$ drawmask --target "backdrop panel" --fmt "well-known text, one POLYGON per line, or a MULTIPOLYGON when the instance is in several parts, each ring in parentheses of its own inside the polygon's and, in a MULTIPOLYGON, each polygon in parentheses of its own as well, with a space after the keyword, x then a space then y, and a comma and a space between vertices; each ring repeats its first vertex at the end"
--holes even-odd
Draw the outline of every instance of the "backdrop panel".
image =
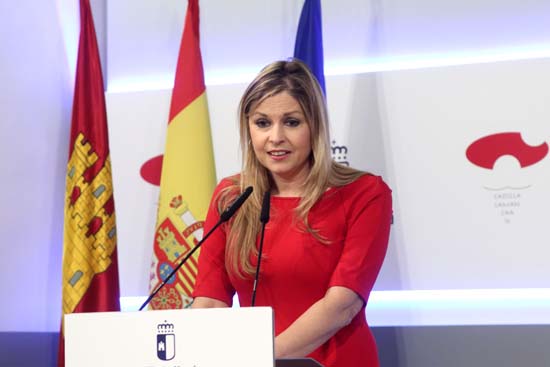
MULTIPOLYGON (((381 175, 388 181, 394 192, 394 216, 389 251, 376 288, 389 290, 499 288, 547 287, 545 262, 550 253, 547 245, 550 231, 544 220, 550 201, 550 158, 547 153, 550 136, 550 111, 546 107, 550 94, 550 59, 437 68, 327 77, 327 90, 332 130, 332 153, 337 161, 381 175)), ((170 93, 164 90, 138 93, 115 93, 107 95, 110 124, 112 160, 117 207, 122 294, 126 296, 146 295, 158 189, 141 178, 138 170, 145 161, 162 153, 170 93)), ((240 170, 240 154, 236 121, 237 105, 245 84, 207 86, 218 180, 240 170)))

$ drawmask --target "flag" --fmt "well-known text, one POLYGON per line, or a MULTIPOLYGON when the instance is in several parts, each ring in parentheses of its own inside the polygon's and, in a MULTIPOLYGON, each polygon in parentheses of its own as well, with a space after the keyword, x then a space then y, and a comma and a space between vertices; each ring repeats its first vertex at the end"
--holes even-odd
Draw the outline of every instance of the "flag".
MULTIPOLYGON (((95 30, 89 0, 80 0, 80 33, 70 136, 69 155, 67 170, 64 215, 63 271, 62 278, 62 314, 81 312, 110 311, 120 311, 119 298, 119 287, 116 243, 117 239, 108 137, 103 81, 95 30)), ((64 342, 62 323, 59 345, 58 366, 64 366, 64 342)))
POLYGON ((300 18, 295 42, 294 57, 306 63, 316 77, 323 91, 326 94, 324 72, 323 47, 321 7, 320 0, 305 0, 302 10, 300 18))
MULTIPOLYGON (((203 236, 203 224, 216 182, 213 152, 199 39, 199 11, 198 0, 189 0, 177 64, 174 87, 172 95, 164 156, 162 160, 158 214, 153 247, 153 257, 150 278, 150 291, 156 289, 187 253, 203 236)), ((183 308, 189 305, 197 273, 198 250, 156 296, 150 303, 151 309, 166 309, 183 308)))

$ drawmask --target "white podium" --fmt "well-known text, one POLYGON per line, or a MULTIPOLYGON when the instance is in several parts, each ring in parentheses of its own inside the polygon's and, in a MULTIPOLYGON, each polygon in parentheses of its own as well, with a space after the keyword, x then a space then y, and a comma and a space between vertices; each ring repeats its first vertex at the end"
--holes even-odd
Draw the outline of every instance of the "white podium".
POLYGON ((274 367, 273 324, 273 313, 271 308, 265 307, 245 308, 192 309, 159 311, 127 312, 86 313, 65 315, 65 363, 66 367, 193 367, 274 367))

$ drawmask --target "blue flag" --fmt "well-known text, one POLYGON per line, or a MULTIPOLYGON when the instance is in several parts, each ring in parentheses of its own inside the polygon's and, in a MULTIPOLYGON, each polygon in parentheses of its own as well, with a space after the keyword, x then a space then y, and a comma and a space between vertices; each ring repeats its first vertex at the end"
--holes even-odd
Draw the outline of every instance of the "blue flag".
POLYGON ((323 91, 326 94, 324 72, 323 49, 322 33, 321 8, 320 0, 305 0, 300 18, 295 42, 294 57, 303 61, 309 66, 319 82, 323 91))

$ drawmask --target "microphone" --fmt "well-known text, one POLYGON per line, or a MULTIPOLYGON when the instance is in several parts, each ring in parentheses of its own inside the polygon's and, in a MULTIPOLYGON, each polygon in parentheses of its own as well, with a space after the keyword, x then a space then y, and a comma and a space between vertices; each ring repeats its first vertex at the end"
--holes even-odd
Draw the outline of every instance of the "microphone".
POLYGON ((248 186, 245 190, 220 216, 220 222, 224 222, 230 219, 234 214, 242 205, 248 198, 252 192, 253 190, 252 186, 248 186))
POLYGON ((187 261, 193 254, 220 225, 230 219, 248 198, 254 189, 250 186, 245 189, 245 190, 220 216, 219 220, 213 227, 187 254, 178 265, 166 278, 149 296, 139 309, 139 311, 143 310, 145 306, 147 306, 154 297, 165 285, 174 275, 187 261))
POLYGON ((255 304, 255 300, 258 281, 259 277, 261 260, 263 247, 265 227, 268 222, 270 218, 269 214, 270 212, 270 191, 266 191, 264 195, 263 200, 260 216, 260 221, 262 224, 261 236, 258 254, 257 266, 256 270, 254 283, 251 304, 252 308, 255 304))
POLYGON ((270 192, 268 191, 267 190, 265 194, 264 194, 261 212, 260 217, 260 222, 265 226, 268 222, 270 218, 270 192))

